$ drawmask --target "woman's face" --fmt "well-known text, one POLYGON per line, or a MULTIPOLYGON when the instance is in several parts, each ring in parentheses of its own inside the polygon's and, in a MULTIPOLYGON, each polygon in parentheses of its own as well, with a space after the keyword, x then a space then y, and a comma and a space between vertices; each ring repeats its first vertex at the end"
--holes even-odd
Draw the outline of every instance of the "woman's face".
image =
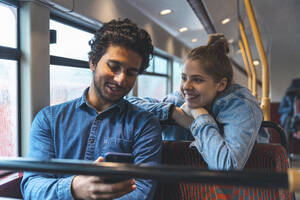
POLYGON ((213 101, 217 94, 217 92, 223 91, 226 87, 227 82, 225 77, 225 84, 224 79, 218 83, 214 81, 213 77, 205 73, 203 66, 199 60, 195 60, 187 59, 183 66, 181 85, 181 91, 184 97, 185 101, 190 108, 195 108, 204 107, 210 105, 213 101))

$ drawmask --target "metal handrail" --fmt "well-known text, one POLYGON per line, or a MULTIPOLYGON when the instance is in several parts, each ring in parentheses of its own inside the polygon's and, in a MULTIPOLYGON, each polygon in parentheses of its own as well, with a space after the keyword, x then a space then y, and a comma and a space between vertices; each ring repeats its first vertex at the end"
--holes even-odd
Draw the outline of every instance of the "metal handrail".
POLYGON ((249 186, 269 188, 289 188, 289 178, 287 173, 283 172, 274 172, 276 173, 257 171, 219 171, 207 170, 196 168, 180 166, 169 165, 151 166, 104 162, 95 164, 84 161, 62 159, 40 160, 17 158, 12 159, 0 159, 0 169, 15 170, 52 173, 61 174, 74 174, 89 175, 107 177, 113 177, 136 178, 157 180, 163 182, 179 182, 196 183, 209 184, 232 185, 249 186))
POLYGON ((268 63, 266 55, 264 49, 261 37, 258 28, 256 21, 255 16, 250 0, 244 0, 245 5, 251 28, 259 55, 262 65, 262 82, 263 80, 262 89, 262 98, 261 107, 263 111, 264 115, 264 120, 270 121, 270 108, 269 87, 269 74, 268 63))
POLYGON ((247 74, 248 78, 248 88, 251 92, 252 90, 252 75, 250 70, 249 65, 246 54, 244 46, 241 40, 238 41, 238 42, 241 52, 243 60, 247 74))
POLYGON ((256 98, 257 96, 257 86, 256 82, 257 78, 256 71, 253 63, 253 59, 250 48, 246 34, 244 28, 243 24, 241 20, 239 20, 239 27, 241 34, 243 44, 245 48, 246 53, 248 60, 249 65, 251 70, 252 76, 252 93, 256 98))

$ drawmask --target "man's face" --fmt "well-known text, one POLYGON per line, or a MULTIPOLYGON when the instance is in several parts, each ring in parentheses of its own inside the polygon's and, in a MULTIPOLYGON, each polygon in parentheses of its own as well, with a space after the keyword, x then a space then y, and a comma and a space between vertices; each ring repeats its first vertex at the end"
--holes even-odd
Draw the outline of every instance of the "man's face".
POLYGON ((113 103, 119 100, 125 96, 133 87, 137 77, 142 61, 142 57, 135 52, 127 48, 120 46, 114 45, 110 45, 107 49, 105 54, 101 58, 97 64, 97 68, 91 63, 91 69, 93 72, 93 83, 96 93, 100 100, 106 103, 113 103))

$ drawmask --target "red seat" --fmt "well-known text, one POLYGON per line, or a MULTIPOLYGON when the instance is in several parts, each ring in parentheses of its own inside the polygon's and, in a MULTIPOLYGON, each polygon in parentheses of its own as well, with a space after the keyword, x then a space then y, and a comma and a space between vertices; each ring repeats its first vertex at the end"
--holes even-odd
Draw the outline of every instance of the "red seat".
POLYGON ((0 197, 5 197, 21 199, 23 198, 20 189, 20 184, 22 179, 23 173, 21 172, 19 173, 13 173, 5 177, 0 179, 0 197))
MULTIPOLYGON (((159 200, 187 200, 191 199, 196 200, 200 199, 204 200, 207 199, 211 200, 234 199, 286 199, 294 199, 294 194, 282 189, 263 188, 234 186, 226 186, 206 184, 202 184, 172 183, 174 184, 159 183, 156 194, 154 199, 159 200)), ((282 172, 287 170, 288 166, 287 154, 285 149, 281 145, 275 144, 255 144, 253 151, 245 167, 245 170, 264 170, 268 172, 282 172)), ((163 164, 177 165, 181 165, 199 168, 207 168, 207 165, 201 156, 195 148, 189 148, 190 142, 175 142, 165 141, 163 145, 163 164)))

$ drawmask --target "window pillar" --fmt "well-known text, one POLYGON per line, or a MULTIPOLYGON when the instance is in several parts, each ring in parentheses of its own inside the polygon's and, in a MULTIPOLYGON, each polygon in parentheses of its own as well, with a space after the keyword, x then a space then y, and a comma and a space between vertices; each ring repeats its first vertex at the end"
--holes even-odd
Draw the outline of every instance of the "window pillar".
POLYGON ((20 28, 21 70, 21 130, 22 142, 21 146, 22 152, 22 156, 26 156, 29 145, 29 139, 31 124, 38 111, 49 104, 49 96, 50 92, 49 81, 49 67, 50 63, 49 50, 50 35, 49 30, 49 24, 50 12, 49 8, 42 4, 34 1, 20 1, 20 28))

